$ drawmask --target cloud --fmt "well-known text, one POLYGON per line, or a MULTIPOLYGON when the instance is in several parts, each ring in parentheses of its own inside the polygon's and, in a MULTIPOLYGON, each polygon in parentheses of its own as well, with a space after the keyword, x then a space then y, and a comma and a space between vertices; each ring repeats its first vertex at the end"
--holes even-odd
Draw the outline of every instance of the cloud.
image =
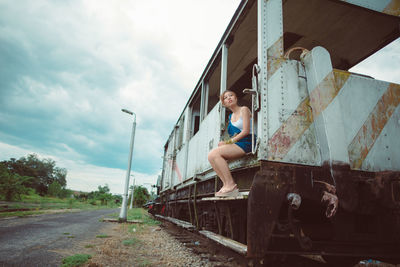
POLYGON ((350 71, 363 74, 368 75, 376 79, 395 83, 400 84, 400 38, 397 39, 385 47, 377 53, 369 57, 351 69, 350 71))
POLYGON ((227 0, 219 1, 192 1, 174 0, 166 2, 154 1, 103 1, 85 0, 57 1, 39 0, 34 2, 21 0, 17 2, 0 1, 0 61, 8 63, 0 65, 0 135, 2 159, 8 159, 10 154, 17 158, 32 152, 54 158, 70 171, 67 180, 69 185, 83 186, 78 181, 89 181, 94 190, 100 181, 117 181, 126 170, 132 122, 132 117, 120 111, 124 107, 137 113, 137 124, 132 169, 138 176, 153 177, 160 172, 164 144, 213 51, 239 2, 227 0), (9 153, 10 146, 15 153, 9 153))

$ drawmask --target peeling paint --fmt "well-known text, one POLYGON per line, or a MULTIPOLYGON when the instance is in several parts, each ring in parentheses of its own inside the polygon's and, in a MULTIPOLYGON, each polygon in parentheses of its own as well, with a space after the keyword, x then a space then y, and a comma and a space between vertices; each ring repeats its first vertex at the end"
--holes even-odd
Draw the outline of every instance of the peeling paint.
POLYGON ((390 84, 385 92, 379 100, 374 108, 348 147, 350 163, 353 168, 360 169, 366 157, 388 121, 400 102, 400 85, 396 84, 390 84))
POLYGON ((273 76, 276 71, 283 65, 286 60, 284 59, 282 54, 283 46, 283 36, 281 36, 275 43, 268 48, 267 53, 268 57, 267 68, 267 75, 268 79, 273 76))

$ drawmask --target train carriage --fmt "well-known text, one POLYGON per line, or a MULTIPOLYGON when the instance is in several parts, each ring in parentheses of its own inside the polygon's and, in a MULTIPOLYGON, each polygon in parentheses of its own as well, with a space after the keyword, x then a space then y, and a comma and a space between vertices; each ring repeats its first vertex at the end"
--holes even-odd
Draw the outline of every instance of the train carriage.
POLYGON ((204 71, 165 145, 162 175, 159 181, 159 199, 152 212, 193 227, 212 238, 222 240, 232 248, 249 257, 261 259, 271 254, 319 254, 332 263, 354 263, 361 259, 374 258, 392 262, 400 262, 400 91, 400 85, 378 80, 368 76, 349 72, 349 69, 395 40, 400 36, 400 6, 398 0, 367 1, 353 0, 242 0, 204 71), (228 112, 219 101, 219 94, 228 89, 237 93, 240 104, 246 105, 251 109, 254 122, 253 151, 240 159, 228 162, 241 195, 235 198, 215 198, 214 194, 222 185, 207 160, 208 152, 225 137, 228 112))

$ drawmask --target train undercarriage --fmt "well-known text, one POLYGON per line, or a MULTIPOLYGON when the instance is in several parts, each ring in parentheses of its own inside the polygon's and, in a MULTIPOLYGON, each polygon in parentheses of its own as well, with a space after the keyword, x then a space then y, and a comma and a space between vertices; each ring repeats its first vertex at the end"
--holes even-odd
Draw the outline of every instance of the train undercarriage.
POLYGON ((328 262, 342 266, 354 264, 363 259, 375 259, 392 263, 400 263, 400 256, 397 252, 400 242, 400 172, 370 172, 350 170, 349 166, 337 164, 328 164, 318 167, 261 161, 259 166, 234 170, 233 175, 242 191, 238 198, 215 198, 214 194, 221 186, 219 180, 215 177, 211 179, 194 181, 188 186, 169 190, 162 193, 157 204, 149 212, 186 222, 195 229, 207 233, 213 233, 221 239, 239 243, 238 252, 255 259, 262 259, 272 254, 320 255, 328 262))

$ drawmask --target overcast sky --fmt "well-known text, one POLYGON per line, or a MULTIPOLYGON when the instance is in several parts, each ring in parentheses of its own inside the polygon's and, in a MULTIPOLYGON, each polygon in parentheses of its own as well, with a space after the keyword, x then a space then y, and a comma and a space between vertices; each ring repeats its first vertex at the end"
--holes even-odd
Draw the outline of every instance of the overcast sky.
MULTIPOLYGON (((153 185, 161 172, 163 147, 167 139, 240 1, 236 0, 173 0, 167 1, 145 0, 118 1, 98 0, 17 0, 0 0, 0 161, 25 156, 30 153, 55 160, 57 165, 68 170, 67 187, 74 190, 93 191, 100 185, 109 184, 112 193, 122 193, 128 163, 129 145, 133 117, 120 111, 123 107, 136 113, 137 123, 132 169, 137 184, 153 185)), ((396 40, 377 55, 351 70, 383 80, 400 83, 400 41, 396 40)))

